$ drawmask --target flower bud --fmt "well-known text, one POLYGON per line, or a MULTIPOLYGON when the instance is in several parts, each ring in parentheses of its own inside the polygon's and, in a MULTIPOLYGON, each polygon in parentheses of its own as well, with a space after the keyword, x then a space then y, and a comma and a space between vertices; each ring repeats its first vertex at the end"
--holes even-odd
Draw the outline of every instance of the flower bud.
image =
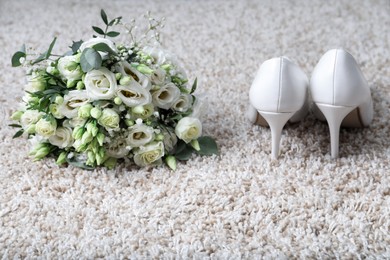
POLYGON ((36 126, 35 124, 31 124, 29 125, 25 128, 25 132, 29 134, 35 134, 35 130, 36 126))
POLYGON ((75 140, 81 139, 83 135, 84 131, 85 130, 81 127, 76 127, 73 129, 72 136, 75 140))
POLYGON ((81 90, 85 88, 85 84, 81 81, 78 81, 76 87, 77 90, 81 90))
POLYGON ((143 64, 141 64, 137 66, 136 69, 142 73, 145 74, 152 74, 153 72, 153 70, 147 66, 143 64))
POLYGON ((80 60, 82 53, 78 53, 74 55, 74 60, 76 63, 80 63, 80 60))
POLYGON ((23 116, 23 111, 17 111, 13 113, 10 118, 13 120, 18 121, 20 121, 22 114, 23 116))
POLYGON ((174 171, 176 170, 177 166, 177 162, 175 157, 171 155, 170 155, 166 157, 165 160, 166 164, 174 171))
POLYGON ((164 139, 164 135, 162 134, 158 134, 157 136, 156 134, 155 140, 158 141, 163 141, 164 139))
POLYGON ((105 137, 103 133, 98 133, 96 137, 97 140, 100 146, 104 145, 103 144, 104 140, 105 137))
POLYGON ((57 97, 56 95, 55 102, 56 104, 60 105, 64 102, 64 98, 62 96, 58 95, 57 97))
POLYGON ((92 164, 94 163, 96 158, 95 157, 94 153, 92 151, 88 151, 87 153, 88 159, 87 164, 91 165, 92 164))
POLYGON ((193 148, 197 151, 200 151, 200 146, 198 140, 192 140, 190 143, 193 148))
POLYGON ((136 114, 143 114, 145 111, 144 107, 141 105, 137 106, 136 105, 133 109, 132 107, 132 112, 136 114))
POLYGON ((117 73, 115 74, 116 80, 120 80, 122 76, 122 74, 121 73, 117 73))
POLYGON ((41 160, 43 158, 47 155, 48 155, 50 151, 50 147, 45 144, 46 143, 41 143, 33 149, 29 154, 34 156, 34 161, 41 160))
POLYGON ((125 122, 125 124, 129 127, 133 126, 134 125, 134 121, 130 119, 126 119, 125 122))
POLYGON ((90 112, 93 107, 91 104, 87 103, 87 104, 81 106, 78 110, 78 115, 80 118, 84 118, 86 119, 90 117, 90 112))
POLYGON ((100 108, 96 107, 95 107, 91 109, 90 114, 93 118, 98 119, 99 119, 102 114, 102 110, 100 108))
POLYGON ((67 158, 67 152, 63 151, 65 152, 61 152, 56 161, 57 164, 60 165, 65 163, 67 158))
POLYGON ((77 80, 68 80, 66 86, 68 87, 66 88, 71 88, 75 86, 77 82, 77 80))
POLYGON ((132 79, 128 76, 125 76, 121 78, 119 82, 120 84, 120 85, 124 86, 129 85, 132 79))
POLYGON ((66 70, 73 71, 78 67, 78 63, 75 62, 75 61, 71 61, 67 63, 64 67, 66 70))
POLYGON ((81 142, 82 144, 86 144, 91 142, 93 138, 92 134, 87 131, 82 135, 81 142))
POLYGON ((121 105, 123 101, 122 100, 120 97, 115 97, 114 102, 116 105, 121 105))

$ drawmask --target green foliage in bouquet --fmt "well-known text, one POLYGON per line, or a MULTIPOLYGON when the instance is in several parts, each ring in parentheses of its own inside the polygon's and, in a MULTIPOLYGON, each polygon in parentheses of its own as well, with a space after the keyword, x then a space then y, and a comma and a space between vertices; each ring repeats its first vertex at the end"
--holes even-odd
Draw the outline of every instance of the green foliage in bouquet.
POLYGON ((98 166, 114 168, 118 160, 134 163, 141 167, 158 165, 164 162, 172 169, 176 169, 177 160, 184 161, 190 159, 193 153, 204 155, 218 154, 218 148, 213 138, 202 135, 202 124, 200 119, 204 105, 202 101, 194 95, 197 85, 197 79, 190 87, 185 73, 173 55, 162 49, 158 44, 160 40, 158 29, 163 25, 161 20, 157 20, 147 15, 148 27, 143 33, 140 39, 136 37, 136 28, 134 19, 130 24, 122 23, 122 16, 109 20, 105 12, 101 9, 101 17, 105 26, 104 29, 93 25, 92 29, 100 36, 95 36, 87 41, 76 41, 70 47, 70 51, 63 55, 52 54, 57 38, 53 39, 46 51, 40 54, 30 54, 24 46, 12 56, 12 67, 25 66, 28 70, 28 83, 21 108, 10 117, 18 123, 9 125, 20 129, 13 137, 26 136, 35 144, 30 153, 37 160, 50 156, 56 157, 59 165, 70 164, 87 169, 92 169, 98 166), (130 39, 128 44, 117 44, 109 39, 117 36, 121 33, 111 29, 115 26, 123 26, 130 39))

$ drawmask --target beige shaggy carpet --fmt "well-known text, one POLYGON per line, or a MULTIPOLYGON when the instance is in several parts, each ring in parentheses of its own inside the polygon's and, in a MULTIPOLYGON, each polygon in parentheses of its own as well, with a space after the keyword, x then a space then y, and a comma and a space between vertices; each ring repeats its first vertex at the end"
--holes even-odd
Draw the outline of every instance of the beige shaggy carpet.
POLYGON ((162 1, 116 0, 112 1, 0 0, 0 141, 0 259, 37 258, 83 259, 104 258, 108 259, 141 258, 186 259, 295 258, 390 259, 390 249, 390 0, 358 1, 269 1, 244 0, 186 1, 182 0, 162 1), (91 25, 100 24, 99 9, 104 8, 110 17, 122 15, 127 22, 150 9, 155 16, 168 18, 162 36, 166 47, 177 54, 192 79, 198 77, 201 82, 199 92, 208 95, 209 109, 204 122, 204 132, 215 137, 220 147, 220 157, 195 157, 187 163, 180 163, 177 171, 173 172, 166 167, 143 169, 121 165, 115 170, 84 171, 73 167, 60 168, 51 160, 33 162, 28 156, 28 142, 22 139, 11 139, 15 129, 8 127, 10 115, 18 106, 25 80, 22 69, 10 68, 10 57, 23 43, 43 51, 54 36, 58 36, 57 53, 66 50, 72 40, 87 39, 92 35, 91 25), (375 117, 370 128, 341 130, 340 159, 330 159, 328 126, 309 115, 303 122, 284 128, 281 155, 277 162, 270 159, 270 129, 250 125, 245 116, 249 88, 260 62, 275 56, 286 55, 299 64, 309 76, 324 51, 336 47, 344 47, 354 55, 369 83, 374 101, 375 117))

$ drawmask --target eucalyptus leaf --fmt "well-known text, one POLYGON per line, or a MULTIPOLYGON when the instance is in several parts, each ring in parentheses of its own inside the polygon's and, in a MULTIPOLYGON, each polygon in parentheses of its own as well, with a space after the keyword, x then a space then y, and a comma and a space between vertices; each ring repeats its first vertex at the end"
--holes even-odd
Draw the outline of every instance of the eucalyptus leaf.
POLYGON ((101 11, 101 17, 103 21, 107 26, 108 24, 108 19, 106 14, 104 10, 102 8, 101 11))
POLYGON ((72 47, 71 45, 70 48, 71 48, 73 53, 77 53, 77 51, 78 51, 80 47, 83 42, 82 40, 75 42, 73 41, 72 47))
POLYGON ((108 44, 102 43, 98 43, 91 47, 95 50, 98 51, 107 52, 114 55, 116 55, 118 54, 107 45, 108 44))
POLYGON ((100 68, 102 63, 102 59, 100 55, 95 49, 91 48, 86 48, 82 53, 80 60, 81 67, 84 72, 88 72, 94 69, 98 69, 100 68))
POLYGON ((217 155, 219 154, 218 147, 215 141, 212 137, 207 136, 203 136, 199 138, 198 139, 199 144, 200 148, 200 151, 197 152, 198 154, 203 155, 211 155, 215 154, 217 155))
POLYGON ((191 147, 187 145, 185 145, 184 149, 180 151, 181 152, 175 154, 176 159, 183 161, 189 160, 191 157, 191 156, 195 150, 191 147))
POLYGON ((21 51, 16 52, 14 55, 13 55, 11 60, 12 66, 13 67, 17 67, 21 65, 20 59, 26 57, 26 53, 21 51))
POLYGON ((115 37, 119 35, 120 33, 115 31, 111 31, 106 34, 106 35, 110 37, 115 37))
POLYGON ((92 26, 93 30, 97 33, 103 35, 105 35, 105 33, 101 28, 94 26, 92 26))

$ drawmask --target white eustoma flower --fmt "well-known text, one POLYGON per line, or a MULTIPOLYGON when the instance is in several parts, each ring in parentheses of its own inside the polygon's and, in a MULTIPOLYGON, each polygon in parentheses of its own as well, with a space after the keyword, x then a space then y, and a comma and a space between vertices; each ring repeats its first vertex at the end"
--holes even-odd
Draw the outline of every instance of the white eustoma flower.
POLYGON ((125 61, 120 61, 116 66, 116 71, 120 72, 123 76, 129 76, 135 80, 137 82, 144 88, 148 90, 150 90, 151 86, 150 78, 140 72, 135 68, 131 66, 132 65, 125 61))
POLYGON ((115 74, 110 71, 106 68, 99 68, 101 69, 89 71, 86 75, 84 81, 85 87, 88 94, 91 100, 109 100, 113 98, 115 94, 117 87, 117 83, 116 79, 115 74))
POLYGON ((152 57, 155 63, 159 65, 161 65, 169 62, 169 63, 173 62, 174 64, 176 60, 172 54, 158 46, 146 46, 141 50, 145 53, 152 57))
POLYGON ((154 132, 152 127, 147 126, 143 124, 137 124, 129 128, 129 132, 127 138, 127 144, 131 147, 139 147, 144 145, 150 142, 154 139, 154 132))
POLYGON ((159 89, 153 92, 152 94, 153 102, 156 106, 160 108, 167 109, 171 108, 173 104, 177 101, 180 96, 180 91, 177 86, 172 83, 168 83, 159 89))
POLYGON ((79 59, 76 55, 72 55, 74 56, 65 56, 61 58, 58 60, 58 64, 57 66, 58 70, 63 77, 69 81, 73 81, 80 80, 82 77, 83 73, 79 64, 78 65, 79 59))
POLYGON ((55 132, 55 134, 49 137, 49 142, 54 145, 59 147, 60 148, 64 148, 72 146, 74 140, 72 136, 72 132, 71 128, 67 127, 58 127, 55 132))
POLYGON ((45 79, 38 73, 33 73, 29 79, 28 78, 28 83, 25 88, 26 91, 34 93, 33 92, 41 91, 45 89, 47 84, 45 79))
POLYGON ((181 94, 178 100, 173 104, 172 109, 173 109, 180 112, 185 112, 190 108, 191 108, 193 100, 192 96, 188 94, 181 94))
POLYGON ((55 119, 47 119, 41 118, 36 124, 35 129, 36 133, 40 135, 45 138, 48 138, 55 134, 57 126, 57 123, 55 119))
POLYGON ((99 117, 98 122, 99 124, 107 128, 114 129, 119 127, 119 123, 120 119, 119 116, 116 111, 110 108, 105 108, 104 110, 103 108, 102 115, 99 117))
POLYGON ((64 95, 64 100, 62 104, 60 106, 60 110, 63 115, 68 118, 74 118, 78 116, 78 108, 90 102, 90 98, 85 90, 72 90, 74 91, 69 91, 68 94, 64 95))
MULTIPOLYGON (((109 47, 115 52, 117 52, 117 50, 114 43, 110 40, 105 38, 96 37, 82 43, 79 49, 81 53, 82 52, 87 48, 91 48, 95 45, 99 43, 103 43, 107 45, 109 47)), ((108 58, 108 53, 103 52, 99 51, 100 56, 104 59, 108 58)))
POLYGON ((121 99, 124 104, 130 107, 133 107, 141 105, 145 105, 152 102, 152 97, 149 91, 141 86, 140 84, 133 80, 134 81, 131 81, 130 85, 124 86, 119 86, 117 90, 117 96, 121 99))
POLYGON ((166 71, 160 68, 157 68, 151 75, 151 79, 152 83, 156 85, 160 85, 164 83, 165 81, 166 75, 166 71))
POLYGON ((191 141, 196 139, 201 136, 202 132, 202 125, 199 119, 191 117, 183 117, 178 123, 175 128, 175 132, 178 138, 182 140, 187 143, 191 142, 191 141))
POLYGON ((23 114, 20 119, 20 122, 23 128, 25 129, 29 126, 38 122, 42 117, 43 113, 38 111, 39 110, 26 110, 23 114))
POLYGON ((144 166, 160 164, 161 163, 161 159, 164 155, 164 146, 162 142, 155 142, 141 147, 135 151, 134 156, 134 162, 139 166, 144 167, 144 166))
POLYGON ((106 155, 116 158, 122 158, 126 156, 129 152, 129 148, 127 144, 125 136, 121 135, 118 135, 114 137, 116 138, 112 138, 111 141, 105 144, 106 151, 106 155))

